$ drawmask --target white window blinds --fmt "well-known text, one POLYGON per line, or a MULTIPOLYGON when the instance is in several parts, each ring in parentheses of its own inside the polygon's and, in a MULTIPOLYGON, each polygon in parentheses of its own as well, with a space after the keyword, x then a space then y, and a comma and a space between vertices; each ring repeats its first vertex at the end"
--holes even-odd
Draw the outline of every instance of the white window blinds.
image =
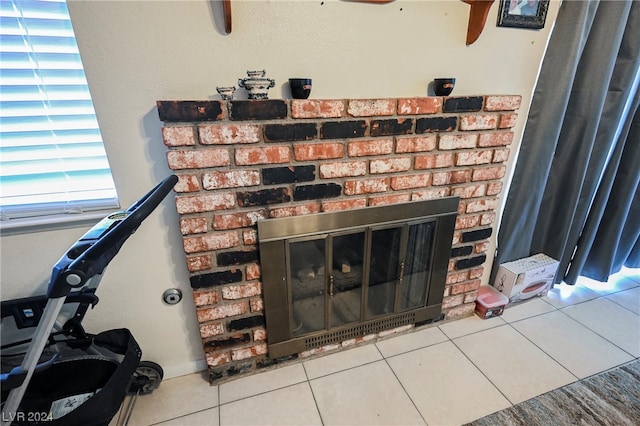
POLYGON ((65 0, 0 0, 0 218, 4 221, 16 218, 84 212, 118 207, 117 195, 102 140, 65 0))

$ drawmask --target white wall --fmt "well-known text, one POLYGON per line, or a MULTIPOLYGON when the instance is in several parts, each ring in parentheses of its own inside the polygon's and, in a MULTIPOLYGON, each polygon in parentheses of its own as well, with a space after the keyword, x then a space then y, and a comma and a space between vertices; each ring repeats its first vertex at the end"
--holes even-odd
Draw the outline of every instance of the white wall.
MULTIPOLYGON (((270 98, 289 97, 285 84, 289 77, 313 77, 312 98, 361 98, 426 96, 428 82, 437 77, 457 77, 457 85, 452 95, 519 94, 524 96, 515 138, 519 142, 542 55, 558 9, 557 1, 551 4, 545 28, 539 31, 496 27, 498 4, 492 6, 484 32, 472 46, 464 46, 470 6, 460 1, 420 1, 398 0, 385 6, 336 0, 260 1, 232 0, 233 31, 228 35, 224 32, 221 3, 214 1, 71 1, 69 6, 85 68, 122 205, 126 207, 168 174, 155 100, 219 99, 215 86, 236 85, 247 69, 267 69, 267 76, 276 80, 276 87, 270 91, 270 98)), ((110 265, 98 292, 102 302, 84 320, 88 330, 94 332, 120 327, 130 328, 143 349, 143 358, 160 363, 168 378, 204 368, 203 359, 174 203, 169 197, 140 228, 110 265), (179 287, 185 294, 185 301, 175 306, 165 306, 160 299, 164 289, 179 287)), ((53 264, 70 245, 87 230, 82 228, 1 237, 1 286, 3 300, 43 292, 53 264)))

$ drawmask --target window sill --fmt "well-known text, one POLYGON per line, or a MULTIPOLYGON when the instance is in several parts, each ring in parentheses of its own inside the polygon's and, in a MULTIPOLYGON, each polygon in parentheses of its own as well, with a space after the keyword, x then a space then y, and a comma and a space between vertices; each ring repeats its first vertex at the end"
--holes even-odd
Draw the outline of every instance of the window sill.
POLYGON ((0 236, 16 235, 65 229, 86 227, 87 230, 109 214, 114 212, 117 209, 104 210, 73 214, 65 214, 15 219, 0 221, 0 236))

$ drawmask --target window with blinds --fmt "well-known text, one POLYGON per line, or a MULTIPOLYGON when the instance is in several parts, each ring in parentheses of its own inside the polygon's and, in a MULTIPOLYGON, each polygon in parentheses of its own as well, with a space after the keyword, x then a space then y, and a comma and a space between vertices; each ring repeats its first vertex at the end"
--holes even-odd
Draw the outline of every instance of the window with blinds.
POLYGON ((7 224, 12 219, 77 213, 116 208, 118 204, 116 191, 88 87, 65 0, 0 0, 0 223, 7 224))

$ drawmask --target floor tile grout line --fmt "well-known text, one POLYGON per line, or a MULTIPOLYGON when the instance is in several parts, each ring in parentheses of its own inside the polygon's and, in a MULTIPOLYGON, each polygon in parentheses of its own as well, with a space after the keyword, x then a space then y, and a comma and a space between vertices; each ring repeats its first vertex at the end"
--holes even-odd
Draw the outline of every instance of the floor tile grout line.
MULTIPOLYGON (((598 336, 610 343, 617 348, 621 350, 625 353, 635 358, 635 355, 629 352, 605 336, 601 334, 596 330, 576 319, 572 317, 565 312, 562 312, 564 309, 569 308, 576 305, 571 305, 561 309, 560 311, 565 315, 569 317, 598 336)), ((640 318, 640 315, 634 312, 619 304, 618 304, 611 300, 607 299, 608 301, 625 310, 640 318)), ((606 299, 606 296, 601 297, 606 299)), ((598 299, 594 299, 590 301, 597 300, 598 299)))
POLYGON ((397 375, 395 371, 389 363, 387 358, 383 357, 385 363, 397 381, 407 397, 416 410, 416 411, 424 423, 425 426, 427 426, 430 424, 426 420, 408 391, 405 387, 401 379, 397 375))
POLYGON ((311 384, 311 380, 309 377, 308 373, 304 364, 304 362, 302 362, 302 367, 305 374, 307 386, 308 386, 313 398, 314 404, 322 425, 326 424, 323 418, 322 412, 318 403, 315 392, 313 391, 313 387, 311 384))
MULTIPOLYGON (((471 364, 505 399, 512 407, 514 404, 504 393, 497 384, 493 382, 471 358, 459 347, 453 339, 451 339, 451 342, 454 346, 471 364)), ((493 327, 495 328, 506 326, 509 324, 504 324, 497 327, 493 327)))
MULTIPOLYGON (((221 407, 228 404, 294 386, 306 382, 312 394, 317 411, 323 424, 322 414, 317 403, 316 397, 311 386, 311 381, 343 372, 371 364, 383 360, 390 369, 420 415, 425 424, 427 423, 415 404, 415 403, 394 371, 389 364, 388 360, 391 358, 423 349, 443 343, 447 341, 451 342, 471 363, 505 398, 513 406, 514 404, 506 396, 462 350, 453 340, 460 338, 483 332, 492 329, 508 325, 528 341, 548 356, 579 381, 583 379, 577 377, 561 363, 528 338, 514 327, 513 324, 532 318, 556 311, 560 311, 564 315, 597 335, 629 355, 634 358, 631 362, 640 358, 629 353, 585 324, 567 314, 564 310, 568 308, 603 298, 626 310, 637 316, 638 314, 624 306, 607 297, 639 287, 640 283, 638 285, 625 289, 605 294, 598 293, 584 286, 580 286, 589 292, 596 294, 595 298, 574 303, 564 306, 558 307, 546 301, 555 310, 547 312, 532 315, 513 321, 508 321, 503 319, 503 324, 459 336, 453 338, 448 335, 441 329, 441 325, 435 325, 447 340, 424 345, 420 347, 395 354, 389 356, 385 356, 377 345, 378 342, 372 342, 382 359, 368 362, 347 368, 339 371, 319 376, 313 379, 309 378, 307 371, 304 365, 304 361, 301 362, 305 376, 305 380, 276 388, 232 401, 221 404, 220 385, 216 385, 217 389, 217 405, 199 410, 193 411, 174 418, 162 420, 160 423, 172 420, 215 408, 218 408, 218 424, 222 426, 221 407)), ((627 362, 611 367, 615 368, 628 363, 627 362)), ((594 375, 600 374, 608 370, 604 370, 593 374, 594 375)), ((636 281, 625 276, 635 283, 636 281)))

